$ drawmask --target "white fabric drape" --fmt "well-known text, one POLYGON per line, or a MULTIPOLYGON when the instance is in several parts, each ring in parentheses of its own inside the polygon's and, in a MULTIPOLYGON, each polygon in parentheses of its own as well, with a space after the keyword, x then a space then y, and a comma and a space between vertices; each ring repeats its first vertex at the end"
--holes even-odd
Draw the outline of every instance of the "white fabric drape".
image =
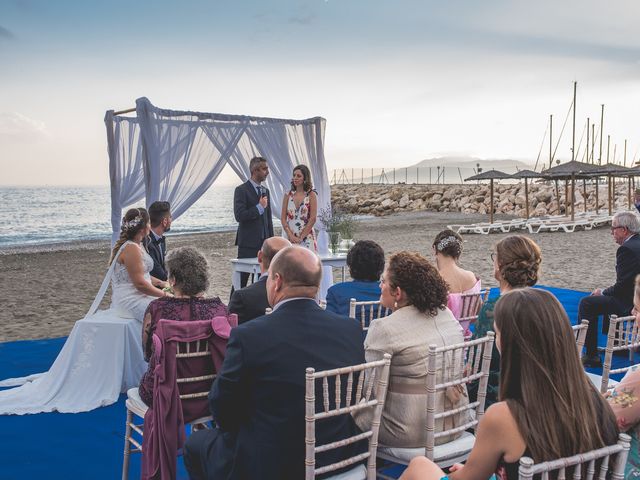
MULTIPOLYGON (((282 198, 289 189, 293 167, 298 164, 307 165, 311 170, 314 186, 318 194, 318 209, 330 208, 330 190, 324 155, 324 136, 325 120, 319 117, 303 120, 292 120, 158 109, 146 97, 136 100, 136 118, 118 117, 107 111, 108 136, 114 129, 109 127, 110 123, 131 125, 134 130, 129 136, 109 139, 112 191, 112 223, 115 240, 119 232, 122 208, 144 196, 147 205, 157 200, 170 201, 174 219, 178 218, 210 188, 227 163, 244 182, 249 178, 249 161, 255 156, 263 156, 269 160, 270 174, 266 183, 272 194, 272 212, 276 219, 280 217, 282 198), (134 139, 122 146, 123 141, 134 139)), ((327 238, 318 220, 318 247, 321 254, 328 253, 327 238)), ((320 295, 323 299, 332 282, 331 273, 329 268, 325 273, 320 295)))

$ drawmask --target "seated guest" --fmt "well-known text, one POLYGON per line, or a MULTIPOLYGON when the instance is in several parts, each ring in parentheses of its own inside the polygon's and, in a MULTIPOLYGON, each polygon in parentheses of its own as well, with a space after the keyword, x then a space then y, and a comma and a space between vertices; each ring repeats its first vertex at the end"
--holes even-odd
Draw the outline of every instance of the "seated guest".
MULTIPOLYGON (((392 309, 392 314, 372 321, 365 340, 365 355, 367 361, 380 360, 385 353, 391 354, 389 387, 379 432, 380 445, 405 448, 425 446, 427 357, 429 344, 443 346, 463 342, 463 333, 459 323, 446 307, 447 297, 446 284, 435 268, 421 255, 404 251, 392 255, 381 279, 381 302, 383 306, 392 309)), ((437 399, 436 412, 468 404, 465 389, 461 388, 458 392, 440 392, 437 399), (457 401, 455 405, 451 402, 454 397, 457 401)), ((435 432, 459 426, 467 421, 467 412, 436 421, 435 432)), ((439 355, 437 369, 442 375, 437 382, 453 380, 461 371, 461 365, 444 365, 439 355)), ((358 424, 369 422, 370 412, 355 417, 358 424)), ((454 438, 440 437, 435 443, 446 443, 454 438)))
MULTIPOLYGON (((385 262, 384 251, 377 243, 369 240, 360 240, 348 252, 346 261, 352 281, 338 283, 329 288, 326 299, 328 310, 345 316, 349 316, 349 307, 350 299, 354 298, 359 301, 374 301, 380 299, 380 277, 383 271, 385 262)), ((368 311, 365 323, 369 325, 368 311)))
MULTIPOLYGON (((208 479, 297 480, 304 478, 305 439, 305 369, 310 366, 318 371, 364 363, 361 328, 357 322, 324 310, 315 301, 322 274, 321 262, 315 252, 300 246, 290 246, 277 253, 271 263, 267 280, 267 293, 274 312, 240 325, 231 331, 223 365, 209 395, 210 406, 217 428, 195 432, 187 441, 184 450, 185 464, 192 480, 208 479)), ((318 445, 346 438, 359 432, 350 416, 340 416, 322 421, 316 432, 318 445)), ((325 465, 363 451, 363 446, 359 443, 323 454, 318 464, 325 465)))
POLYGON ((151 204, 148 211, 151 228, 149 233, 144 240, 144 247, 153 260, 154 264, 153 268, 149 275, 163 281, 167 281, 167 275, 165 261, 166 251, 166 247, 164 234, 170 231, 172 220, 170 208, 170 203, 165 201, 156 201, 151 204))
MULTIPOLYGON (((625 375, 621 381, 607 397, 609 403, 612 408, 617 420, 619 429, 631 435, 631 446, 625 470, 625 479, 635 479, 640 477, 640 454, 639 450, 640 426, 640 365, 634 365, 625 375)), ((635 278, 635 284, 632 315, 634 315, 636 324, 640 324, 640 274, 635 278)))
MULTIPOLYGON (((495 308, 495 323, 496 343, 501 354, 500 402, 491 406, 481 419, 476 432, 476 441, 465 465, 455 464, 448 475, 450 480, 475 479, 489 479, 495 472, 498 479, 518 480, 519 459, 526 454, 537 463, 565 457, 615 444, 618 434, 613 413, 607 403, 585 375, 576 352, 574 335, 563 307, 551 293, 537 289, 526 288, 512 291, 502 296, 495 308)), ((416 457, 400 479, 407 480, 422 480, 448 478, 439 467, 424 457, 416 457)))
POLYGON ((261 275, 259 280, 244 288, 236 290, 232 293, 228 307, 230 313, 234 313, 238 315, 238 323, 240 324, 258 317, 264 315, 266 308, 270 307, 267 297, 266 286, 268 268, 273 257, 277 252, 291 244, 288 240, 281 237, 270 237, 264 241, 262 246, 258 253, 258 260, 260 265, 261 275))
POLYGON ((615 284, 605 289, 597 288, 588 296, 581 299, 578 312, 578 320, 585 319, 589 321, 586 340, 586 353, 583 359, 583 365, 590 367, 601 367, 602 363, 597 350, 598 326, 599 315, 604 315, 603 332, 608 331, 608 315, 615 314, 621 316, 628 315, 632 307, 634 279, 640 272, 640 221, 635 213, 629 212, 620 212, 615 214, 612 220, 611 233, 615 241, 619 246, 616 252, 616 280, 615 284))
MULTIPOLYGON (((529 238, 521 235, 513 235, 505 238, 496 244, 495 251, 491 256, 494 266, 494 277, 498 281, 501 295, 514 289, 528 287, 535 285, 538 279, 541 261, 541 251, 537 244, 529 238)), ((482 338, 490 331, 494 331, 494 318, 493 313, 498 297, 487 299, 479 313, 474 329, 473 339, 482 338)), ((498 401, 498 395, 500 372, 500 356, 494 344, 492 356, 485 403, 486 407, 498 401)), ((479 381, 470 383, 468 388, 470 401, 476 401, 479 381)))
MULTIPOLYGON (((462 295, 472 293, 479 293, 481 289, 481 281, 473 272, 462 269, 458 264, 463 248, 463 244, 462 237, 457 233, 448 229, 439 233, 435 238, 433 244, 433 248, 436 259, 436 267, 448 286, 448 297, 447 306, 458 320, 462 313, 462 295)), ((469 322, 467 321, 462 326, 465 331, 465 337, 471 334, 469 330, 469 322)))
MULTIPOLYGON (((227 309, 218 297, 210 298, 205 298, 205 293, 209 285, 209 275, 207 262, 203 255, 195 249, 190 247, 181 247, 171 251, 166 260, 168 272, 168 281, 174 292, 174 297, 162 297, 151 302, 146 311, 143 322, 142 343, 146 362, 152 359, 153 347, 152 337, 160 319, 180 321, 191 321, 212 319, 217 316, 227 316, 227 309)), ((151 361, 147 372, 143 375, 139 388, 140 397, 147 405, 152 406, 155 364, 151 361)))

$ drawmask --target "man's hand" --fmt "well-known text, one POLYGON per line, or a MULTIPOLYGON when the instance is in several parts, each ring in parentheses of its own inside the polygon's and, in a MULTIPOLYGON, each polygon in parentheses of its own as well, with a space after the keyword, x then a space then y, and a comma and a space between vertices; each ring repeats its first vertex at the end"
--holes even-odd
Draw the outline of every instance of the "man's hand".
POLYGON ((590 294, 593 296, 598 296, 602 295, 602 289, 598 288, 597 288, 590 294))
POLYGON ((265 194, 264 196, 261 196, 259 200, 259 204, 264 208, 266 209, 268 205, 268 198, 265 194))

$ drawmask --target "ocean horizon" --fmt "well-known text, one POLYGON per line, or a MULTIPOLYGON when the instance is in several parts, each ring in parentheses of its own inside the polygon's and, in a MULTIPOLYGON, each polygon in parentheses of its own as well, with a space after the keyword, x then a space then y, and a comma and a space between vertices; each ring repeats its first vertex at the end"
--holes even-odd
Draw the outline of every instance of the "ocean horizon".
MULTIPOLYGON (((89 186, 0 186, 0 250, 10 248, 100 240, 111 241, 111 208, 110 189, 109 185, 89 186)), ((213 185, 203 196, 172 224, 171 234, 186 234, 234 230, 238 226, 233 216, 233 194, 235 185, 213 185)), ((144 200, 138 203, 144 206, 144 200)))

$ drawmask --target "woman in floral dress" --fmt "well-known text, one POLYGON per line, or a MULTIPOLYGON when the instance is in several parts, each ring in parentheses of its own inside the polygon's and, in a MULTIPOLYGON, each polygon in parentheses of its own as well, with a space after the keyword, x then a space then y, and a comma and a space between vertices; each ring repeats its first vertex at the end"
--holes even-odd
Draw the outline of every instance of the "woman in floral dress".
POLYGON ((310 172, 308 167, 304 165, 297 165, 293 171, 290 191, 284 196, 282 206, 281 221, 283 229, 291 243, 301 245, 317 253, 317 245, 315 233, 313 229, 317 216, 317 195, 312 185, 310 172))

